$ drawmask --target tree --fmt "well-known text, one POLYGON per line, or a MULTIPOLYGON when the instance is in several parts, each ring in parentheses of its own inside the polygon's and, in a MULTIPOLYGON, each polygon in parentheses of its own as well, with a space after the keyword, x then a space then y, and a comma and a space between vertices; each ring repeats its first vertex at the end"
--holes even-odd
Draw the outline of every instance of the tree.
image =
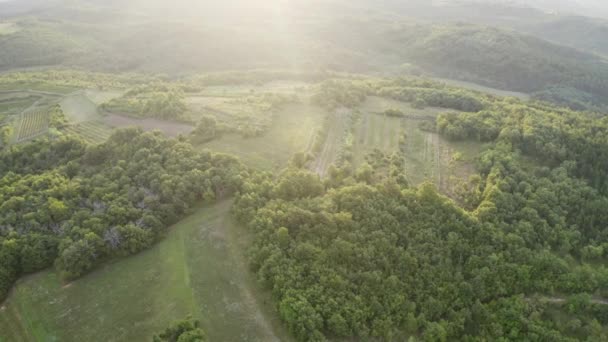
POLYGON ((161 333, 153 337, 153 342, 204 342, 208 341, 205 333, 200 326, 200 322, 189 317, 183 320, 177 321, 172 324, 161 333))

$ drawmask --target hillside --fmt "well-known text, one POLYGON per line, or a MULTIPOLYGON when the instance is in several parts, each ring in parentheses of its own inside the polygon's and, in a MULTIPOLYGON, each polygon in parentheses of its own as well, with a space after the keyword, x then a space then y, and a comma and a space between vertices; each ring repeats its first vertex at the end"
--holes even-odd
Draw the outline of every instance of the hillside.
POLYGON ((540 98, 552 96, 551 100, 581 109, 589 107, 605 107, 608 103, 608 66, 599 57, 570 48, 558 45, 527 35, 503 29, 466 25, 452 25, 412 30, 411 26, 391 34, 393 44, 402 46, 404 57, 440 76, 474 82, 499 88, 537 94, 540 98))

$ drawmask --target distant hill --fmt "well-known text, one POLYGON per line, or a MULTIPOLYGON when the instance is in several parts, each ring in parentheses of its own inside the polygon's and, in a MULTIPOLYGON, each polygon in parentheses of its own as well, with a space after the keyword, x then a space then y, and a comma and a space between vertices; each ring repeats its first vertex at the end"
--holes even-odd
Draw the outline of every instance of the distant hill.
POLYGON ((530 93, 538 93, 541 98, 568 104, 579 109, 585 103, 592 107, 603 107, 608 105, 608 65, 600 57, 571 48, 562 46, 528 35, 509 30, 469 25, 432 26, 431 27, 409 26, 385 34, 395 46, 399 46, 405 58, 440 76, 475 82, 494 87, 530 93))

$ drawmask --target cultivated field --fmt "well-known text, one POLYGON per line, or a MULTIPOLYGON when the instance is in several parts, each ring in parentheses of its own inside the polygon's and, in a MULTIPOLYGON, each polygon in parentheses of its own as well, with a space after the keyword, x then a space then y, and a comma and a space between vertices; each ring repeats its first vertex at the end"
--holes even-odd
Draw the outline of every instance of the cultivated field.
POLYGON ((123 91, 115 90, 110 90, 106 91, 102 90, 97 90, 87 89, 84 94, 87 98, 97 106, 110 101, 111 100, 119 97, 123 95, 123 91))
POLYGON ((465 180, 474 170, 474 158, 479 152, 481 148, 478 143, 460 142, 451 142, 444 139, 435 133, 423 131, 418 127, 425 117, 432 118, 447 110, 439 108, 414 109, 408 103, 380 97, 370 96, 361 107, 362 115, 357 124, 354 132, 353 161, 355 166, 360 165, 368 154, 377 149, 386 154, 400 152, 405 160, 405 173, 411 183, 416 185, 428 180, 434 183, 445 193, 449 193, 454 177, 465 180), (389 117, 382 114, 386 109, 398 109, 408 117, 404 118, 389 117), (459 156, 457 161, 453 156, 459 156))
POLYGON ((285 167, 290 158, 297 152, 304 152, 309 148, 311 140, 321 125, 327 111, 316 106, 305 104, 292 104, 284 107, 276 114, 269 129, 262 137, 245 138, 237 134, 227 134, 219 139, 203 145, 203 147, 216 151, 233 154, 239 157, 248 164, 266 170, 279 170, 285 167))
POLYGON ((409 116, 422 116, 435 117, 441 113, 452 111, 444 108, 430 107, 419 109, 412 107, 409 103, 382 97, 374 96, 369 96, 361 106, 360 109, 362 112, 377 113, 382 113, 389 109, 397 109, 409 116))
POLYGON ((344 108, 340 108, 330 115, 328 124, 329 126, 327 134, 324 138, 324 143, 318 155, 312 165, 312 170, 320 176, 324 177, 328 171, 329 167, 337 161, 339 156, 343 149, 344 139, 347 134, 352 118, 352 114, 351 110, 344 108))
POLYGON ((195 128, 192 125, 157 119, 147 118, 144 119, 134 118, 122 115, 114 114, 108 114, 103 117, 103 123, 112 128, 139 127, 146 131, 159 130, 169 137, 176 137, 180 134, 187 134, 195 128))
POLYGON ((17 26, 17 24, 9 22, 0 22, 0 36, 12 34, 17 32, 21 29, 17 26))
POLYGON ((100 117, 98 110, 97 105, 90 100, 83 92, 77 92, 63 98, 60 103, 62 109, 68 119, 72 122, 77 123, 99 119, 100 117))
POLYGON ((48 132, 50 117, 47 109, 34 109, 22 113, 18 122, 15 137, 17 143, 23 142, 37 137, 48 132))
POLYGON ((389 117, 384 115, 365 112, 362 115, 354 133, 354 153, 353 160, 355 167, 365 161, 365 156, 377 149, 387 154, 399 151, 399 140, 402 134, 402 119, 393 117, 389 117))
POLYGON ((288 335, 283 332, 272 308, 266 294, 260 292, 255 281, 250 276, 243 253, 248 237, 247 232, 229 218, 230 200, 210 207, 203 208, 173 227, 166 238, 152 248, 139 254, 105 266, 91 274, 69 284, 62 284, 54 271, 45 271, 21 280, 0 310, 0 342, 46 341, 87 342, 130 341, 146 341, 173 321, 189 314, 201 319, 210 341, 290 341, 288 335))
POLYGON ((97 144, 105 142, 110 136, 112 132, 112 128, 100 121, 87 121, 70 125, 64 128, 65 133, 71 133, 81 138, 87 142, 93 144, 97 144))

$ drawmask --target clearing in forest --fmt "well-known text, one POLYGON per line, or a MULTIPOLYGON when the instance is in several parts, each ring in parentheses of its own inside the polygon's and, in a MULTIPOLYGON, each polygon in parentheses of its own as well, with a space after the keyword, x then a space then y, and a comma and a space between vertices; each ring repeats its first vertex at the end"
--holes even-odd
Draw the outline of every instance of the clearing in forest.
POLYGON ((349 123, 351 122, 351 110, 345 108, 341 108, 330 114, 328 131, 322 148, 313 164, 313 171, 323 178, 326 174, 330 166, 336 162, 343 148, 345 135, 348 134, 349 123))
POLYGON ((306 151, 310 145, 310 141, 321 126, 326 111, 319 107, 306 104, 291 104, 283 107, 275 116, 268 130, 261 137, 244 138, 239 134, 226 134, 217 139, 201 146, 214 151, 236 155, 249 165, 265 170, 279 171, 285 167, 294 153, 306 151))
POLYGON ((112 128, 100 121, 88 121, 70 125, 64 128, 64 131, 74 134, 78 136, 87 142, 93 144, 97 144, 105 142, 110 136, 112 132, 112 128))
POLYGON ((401 119, 380 114, 373 114, 369 112, 365 112, 361 116, 360 120, 354 132, 353 151, 353 160, 355 168, 365 161, 365 157, 376 149, 380 150, 386 154, 391 154, 399 151, 399 140, 402 135, 401 119))
POLYGON ((361 105, 360 110, 364 112, 379 114, 390 109, 395 109, 400 111, 409 116, 426 117, 435 117, 442 113, 455 110, 435 107, 417 108, 412 107, 410 103, 377 96, 368 96, 363 104, 361 105))
POLYGON ((141 253, 104 266, 90 274, 65 286, 54 271, 46 271, 21 279, 0 311, 0 342, 52 341, 144 341, 161 331, 173 321, 191 314, 201 320, 210 341, 290 341, 289 336, 283 331, 267 293, 259 291, 254 275, 250 274, 243 253, 249 237, 245 229, 234 222, 229 215, 231 201, 225 201, 209 207, 202 208, 173 227, 166 238, 148 250, 141 253))
POLYGON ((489 94, 504 97, 514 97, 518 98, 522 100, 530 100, 530 95, 524 93, 504 90, 493 88, 470 82, 456 80, 437 78, 436 80, 455 87, 463 88, 471 90, 489 94))
POLYGON ((110 100, 121 97, 125 92, 118 90, 97 90, 89 89, 85 91, 85 96, 93 103, 97 106, 110 101, 110 100))
POLYGON ((7 35, 9 35, 17 32, 21 29, 19 27, 16 23, 8 22, 0 22, 0 36, 7 35))
POLYGON ((17 124, 17 127, 15 131, 15 142, 18 143, 33 139, 48 132, 50 121, 50 117, 48 109, 33 109, 24 112, 20 115, 20 119, 17 124))
POLYGON ((108 126, 114 128, 137 127, 141 128, 145 131, 150 131, 159 130, 169 137, 176 137, 181 134, 189 134, 194 128, 194 126, 188 124, 152 118, 135 118, 127 116, 115 114, 108 114, 103 117, 103 122, 108 126))
POLYGON ((99 119, 98 106, 94 103, 82 92, 76 92, 78 93, 71 94, 65 97, 61 100, 60 105, 67 118, 72 122, 77 123, 99 119))

